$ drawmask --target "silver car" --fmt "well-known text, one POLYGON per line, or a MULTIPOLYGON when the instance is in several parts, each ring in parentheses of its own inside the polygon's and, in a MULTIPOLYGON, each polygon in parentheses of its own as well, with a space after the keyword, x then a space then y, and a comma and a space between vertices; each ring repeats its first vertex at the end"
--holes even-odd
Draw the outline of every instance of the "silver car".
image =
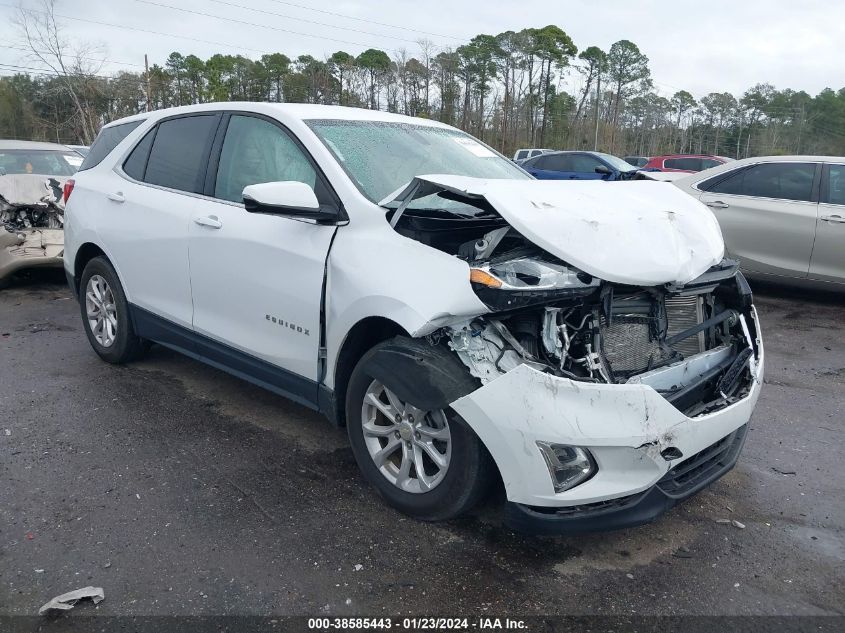
POLYGON ((749 277, 838 291, 845 291, 845 157, 805 156, 778 156, 749 158, 732 162, 674 181, 675 185, 710 207, 719 220, 728 252, 740 260, 742 269, 749 277))

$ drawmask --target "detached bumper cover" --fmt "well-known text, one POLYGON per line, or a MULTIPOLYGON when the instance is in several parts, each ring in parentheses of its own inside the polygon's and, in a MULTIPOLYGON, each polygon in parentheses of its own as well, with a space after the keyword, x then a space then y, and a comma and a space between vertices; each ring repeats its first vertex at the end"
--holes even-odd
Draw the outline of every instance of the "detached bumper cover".
POLYGON ((641 493, 591 504, 554 508, 533 507, 511 502, 506 506, 506 521, 509 526, 521 532, 539 535, 577 534, 612 530, 632 527, 653 521, 657 517, 682 501, 690 497, 720 478, 734 467, 744 444, 748 428, 746 424, 729 435, 697 454, 683 461, 669 471, 651 488, 641 493))

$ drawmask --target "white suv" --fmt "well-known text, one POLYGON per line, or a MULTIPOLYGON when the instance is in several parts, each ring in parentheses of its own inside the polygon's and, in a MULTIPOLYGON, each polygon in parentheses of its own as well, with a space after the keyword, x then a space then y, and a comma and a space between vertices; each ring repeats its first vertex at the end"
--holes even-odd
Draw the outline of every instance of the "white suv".
POLYGON ((78 293, 85 330, 95 351, 107 362, 127 363, 155 341, 321 411, 335 423, 347 426, 353 452, 365 477, 393 507, 425 520, 447 519, 470 509, 492 482, 503 482, 510 525, 527 531, 564 534, 645 523, 724 474, 736 463, 762 382, 763 351, 750 291, 735 262, 723 259, 723 241, 713 215, 702 204, 664 182, 537 182, 489 147, 445 124, 369 110, 297 104, 223 103, 162 110, 106 125, 72 186, 66 213, 65 266, 71 287, 78 293))

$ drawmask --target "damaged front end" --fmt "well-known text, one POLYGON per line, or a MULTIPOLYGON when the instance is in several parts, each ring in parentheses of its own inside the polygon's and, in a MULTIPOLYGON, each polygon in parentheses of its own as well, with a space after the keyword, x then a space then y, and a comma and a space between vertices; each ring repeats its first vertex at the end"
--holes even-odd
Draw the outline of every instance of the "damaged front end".
POLYGON ((720 233, 709 212, 697 219, 698 202, 656 183, 633 183, 631 209, 624 209, 624 193, 611 214, 573 211, 579 203, 603 210, 619 190, 557 184, 522 199, 522 212, 500 185, 427 176, 410 185, 387 214, 397 232, 467 261, 472 289, 489 311, 429 334, 430 343, 448 345, 482 386, 450 404, 477 432, 496 460, 519 523, 539 512, 543 531, 582 531, 642 523, 727 472, 736 460, 762 380, 762 347, 749 287, 734 260, 724 259, 720 233), (644 210, 650 199, 642 185, 654 188, 653 211, 644 210), (608 520, 607 512, 626 515, 619 520, 608 520), (639 502, 651 494, 648 510, 639 502))
POLYGON ((0 283, 6 280, 18 269, 40 266, 61 266, 64 247, 64 213, 63 190, 66 179, 26 174, 0 174, 0 283))
POLYGON ((614 384, 632 383, 651 386, 684 414, 691 417, 726 407, 747 395, 754 377, 757 354, 756 325, 751 315, 751 293, 735 262, 727 259, 698 279, 680 287, 670 284, 648 287, 633 287, 604 282, 559 264, 522 258, 472 267, 473 286, 492 313, 444 329, 443 334, 474 376, 486 383, 524 363, 540 371, 579 382, 614 384), (543 271, 552 270, 559 286, 541 290, 543 271))

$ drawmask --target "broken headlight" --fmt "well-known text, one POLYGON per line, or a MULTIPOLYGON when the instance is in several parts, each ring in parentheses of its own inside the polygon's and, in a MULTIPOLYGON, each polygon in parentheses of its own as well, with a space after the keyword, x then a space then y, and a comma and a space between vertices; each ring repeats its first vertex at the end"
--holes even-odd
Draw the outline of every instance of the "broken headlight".
POLYGON ((583 296, 591 293, 599 286, 600 281, 583 272, 559 263, 549 262, 529 257, 521 257, 499 262, 491 262, 470 269, 470 280, 477 295, 492 309, 510 309, 572 296, 583 296))

